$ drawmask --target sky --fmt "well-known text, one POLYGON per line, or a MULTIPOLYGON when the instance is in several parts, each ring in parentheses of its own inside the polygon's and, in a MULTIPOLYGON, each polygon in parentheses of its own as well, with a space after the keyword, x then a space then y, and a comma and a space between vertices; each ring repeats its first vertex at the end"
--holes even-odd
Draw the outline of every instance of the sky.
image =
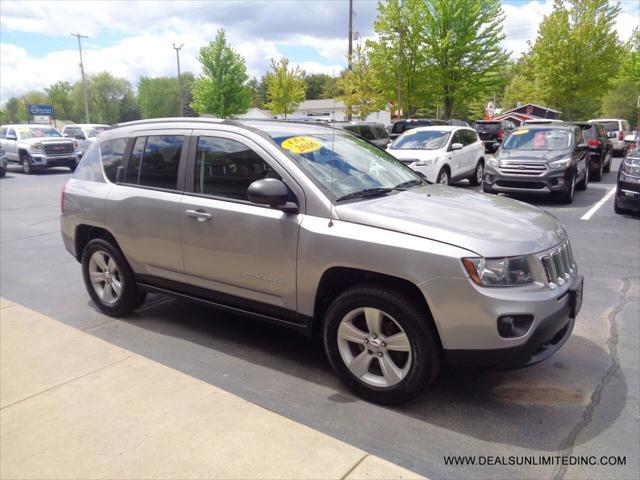
MULTIPOLYGON (((183 45, 180 52, 181 70, 198 74, 200 70, 197 58, 199 48, 213 39, 218 28, 225 28, 230 43, 245 58, 249 75, 259 77, 268 70, 270 59, 285 56, 308 73, 338 73, 346 64, 348 25, 348 2, 344 0, 291 0, 141 1, 33 1, 0 0, 0 103, 31 90, 39 90, 59 80, 76 82, 80 77, 77 39, 70 34, 78 32, 89 37, 82 40, 86 74, 106 71, 129 80, 135 89, 139 76, 176 75, 176 53, 172 45, 183 45)), ((553 0, 503 0, 505 39, 502 45, 515 59, 527 50, 527 41, 534 41, 540 20, 552 10, 553 0)), ((362 39, 375 37, 373 26, 377 5, 377 0, 354 0, 354 28, 362 39)), ((621 39, 627 40, 640 19, 640 0, 620 0, 622 11, 618 18, 616 27, 621 39)))

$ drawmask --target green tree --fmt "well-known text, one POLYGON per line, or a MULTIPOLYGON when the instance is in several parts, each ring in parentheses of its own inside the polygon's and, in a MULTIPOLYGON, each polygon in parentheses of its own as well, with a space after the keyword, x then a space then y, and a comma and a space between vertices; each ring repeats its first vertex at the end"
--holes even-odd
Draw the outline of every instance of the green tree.
POLYGON ((11 97, 6 103, 4 108, 4 112, 3 123, 20 123, 26 120, 26 113, 24 99, 16 97, 11 97))
POLYGON ((142 118, 158 118, 180 116, 180 107, 177 77, 148 77, 142 76, 138 82, 138 92, 137 101, 140 112, 142 118))
POLYGON ((46 92, 54 108, 54 112, 57 119, 63 120, 67 120, 71 119, 73 110, 73 103, 70 97, 70 94, 72 90, 72 86, 69 82, 59 81, 44 89, 46 92))
POLYGON ((321 99, 324 90, 327 83, 332 81, 332 77, 327 74, 308 74, 304 73, 304 78, 307 84, 305 98, 307 100, 317 99, 321 99))
POLYGON ((277 61, 271 58, 271 67, 272 71, 268 73, 266 77, 267 93, 269 101, 266 106, 274 115, 283 114, 286 120, 287 115, 294 112, 299 104, 305 99, 306 83, 303 77, 303 74, 299 67, 293 67, 289 68, 289 60, 284 57, 277 61))
POLYGON ((548 105, 562 110, 565 118, 570 120, 592 116, 599 110, 602 97, 617 72, 622 51, 615 29, 616 18, 620 10, 619 5, 610 4, 607 0, 555 0, 553 12, 541 22, 536 40, 530 51, 531 63, 534 67, 534 74, 542 89, 548 105))
POLYGON ((202 75, 195 80, 193 87, 193 98, 192 107, 196 112, 213 114, 221 118, 225 118, 232 115, 246 112, 251 104, 251 90, 248 84, 249 78, 247 72, 244 58, 231 47, 227 43, 224 30, 220 29, 217 33, 215 40, 200 49, 199 60, 202 66, 202 75))
POLYGON ((374 26, 378 38, 374 41, 368 41, 367 46, 372 67, 375 73, 378 83, 382 89, 382 94, 386 101, 394 100, 405 116, 413 116, 418 108, 430 103, 432 99, 431 91, 427 88, 430 82, 426 75, 427 63, 424 54, 424 26, 425 0, 389 0, 378 4, 378 13, 374 26))
POLYGON ((371 67, 365 50, 362 45, 357 45, 353 52, 352 61, 352 69, 347 71, 342 79, 338 80, 338 84, 344 93, 337 99, 352 109, 353 113, 358 116, 361 120, 365 120, 368 115, 381 109, 385 103, 384 99, 381 94, 375 78, 375 73, 371 67))
POLYGON ((629 77, 623 77, 613 81, 613 88, 607 92, 602 101, 602 115, 609 118, 624 118, 628 120, 631 126, 637 123, 637 112, 636 102, 640 94, 640 83, 629 77))
POLYGON ((268 101, 267 95, 266 78, 264 74, 259 80, 257 78, 253 78, 249 81, 249 85, 251 89, 251 106, 258 108, 263 108, 268 101))
POLYGON ((633 37, 628 43, 626 47, 627 53, 625 61, 621 68, 620 75, 634 81, 640 85, 640 28, 636 27, 633 37))
POLYGON ((424 16, 424 54, 426 58, 428 83, 435 89, 438 101, 443 105, 445 118, 450 118, 458 111, 465 109, 470 101, 491 93, 500 79, 500 75, 508 60, 508 54, 499 46, 504 37, 503 29, 504 15, 500 6, 500 0, 427 0, 424 16))
POLYGON ((520 101, 523 105, 527 103, 546 104, 546 99, 544 93, 537 79, 523 74, 516 74, 511 80, 505 89, 503 98, 500 105, 505 111, 515 108, 520 101))
MULTIPOLYGON (((125 79, 115 77, 106 71, 87 77, 87 88, 90 119, 92 122, 110 124, 133 120, 140 118, 139 111, 133 91, 129 82, 125 79)), ((80 123, 84 121, 84 114, 83 91, 81 82, 76 82, 70 94, 73 104, 73 120, 80 123)))
POLYGON ((181 74, 181 79, 183 100, 184 116, 187 117, 197 117, 198 113, 193 109, 191 105, 193 102, 193 88, 195 80, 193 73, 189 72, 185 72, 181 74))

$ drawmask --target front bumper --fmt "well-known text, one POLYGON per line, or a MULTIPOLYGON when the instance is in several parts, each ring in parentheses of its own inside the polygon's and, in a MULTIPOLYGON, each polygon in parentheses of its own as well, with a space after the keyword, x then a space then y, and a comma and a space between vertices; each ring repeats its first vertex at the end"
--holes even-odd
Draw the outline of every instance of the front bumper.
POLYGON ((485 173, 485 177, 484 181, 485 187, 498 192, 511 193, 520 193, 547 194, 566 191, 570 188, 571 177, 574 171, 573 168, 554 170, 548 170, 542 175, 510 175, 504 174, 492 167, 487 167, 485 173))
POLYGON ((625 175, 621 173, 619 176, 617 185, 615 202, 619 207, 627 210, 640 211, 640 178, 632 177, 625 175))
POLYGON ((32 160, 32 166, 35 167, 47 168, 51 167, 64 166, 76 165, 80 158, 78 151, 73 154, 63 155, 48 155, 35 153, 31 153, 30 156, 32 160))

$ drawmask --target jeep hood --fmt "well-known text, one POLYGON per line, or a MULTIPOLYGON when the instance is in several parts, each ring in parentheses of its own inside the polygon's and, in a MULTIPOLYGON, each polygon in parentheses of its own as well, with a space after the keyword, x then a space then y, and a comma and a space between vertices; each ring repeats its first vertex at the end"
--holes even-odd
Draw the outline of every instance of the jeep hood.
POLYGON ((377 197, 364 198, 336 207, 337 216, 341 220, 395 231, 446 243, 466 249, 485 257, 496 257, 529 254, 548 249, 559 242, 558 232, 564 232, 564 228, 555 217, 539 208, 512 199, 434 184, 377 197))

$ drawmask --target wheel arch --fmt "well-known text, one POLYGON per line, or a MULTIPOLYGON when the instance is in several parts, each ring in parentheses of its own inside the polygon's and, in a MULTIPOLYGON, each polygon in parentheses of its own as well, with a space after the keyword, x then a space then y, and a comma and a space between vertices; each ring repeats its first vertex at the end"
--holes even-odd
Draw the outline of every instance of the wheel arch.
POLYGON ((94 239, 99 238, 105 239, 111 243, 122 252, 117 241, 111 232, 104 228, 86 224, 81 224, 76 226, 75 233, 75 257, 80 263, 84 249, 89 242, 94 239))
POLYGON ((313 337, 319 335, 324 321, 324 315, 331 302, 341 293, 352 286, 367 284, 374 284, 386 287, 408 296, 422 306, 427 313, 427 319, 437 339, 441 352, 443 348, 439 332, 426 298, 417 285, 409 280, 403 278, 377 272, 348 267, 339 267, 335 266, 326 270, 321 277, 315 295, 313 320, 313 337))

